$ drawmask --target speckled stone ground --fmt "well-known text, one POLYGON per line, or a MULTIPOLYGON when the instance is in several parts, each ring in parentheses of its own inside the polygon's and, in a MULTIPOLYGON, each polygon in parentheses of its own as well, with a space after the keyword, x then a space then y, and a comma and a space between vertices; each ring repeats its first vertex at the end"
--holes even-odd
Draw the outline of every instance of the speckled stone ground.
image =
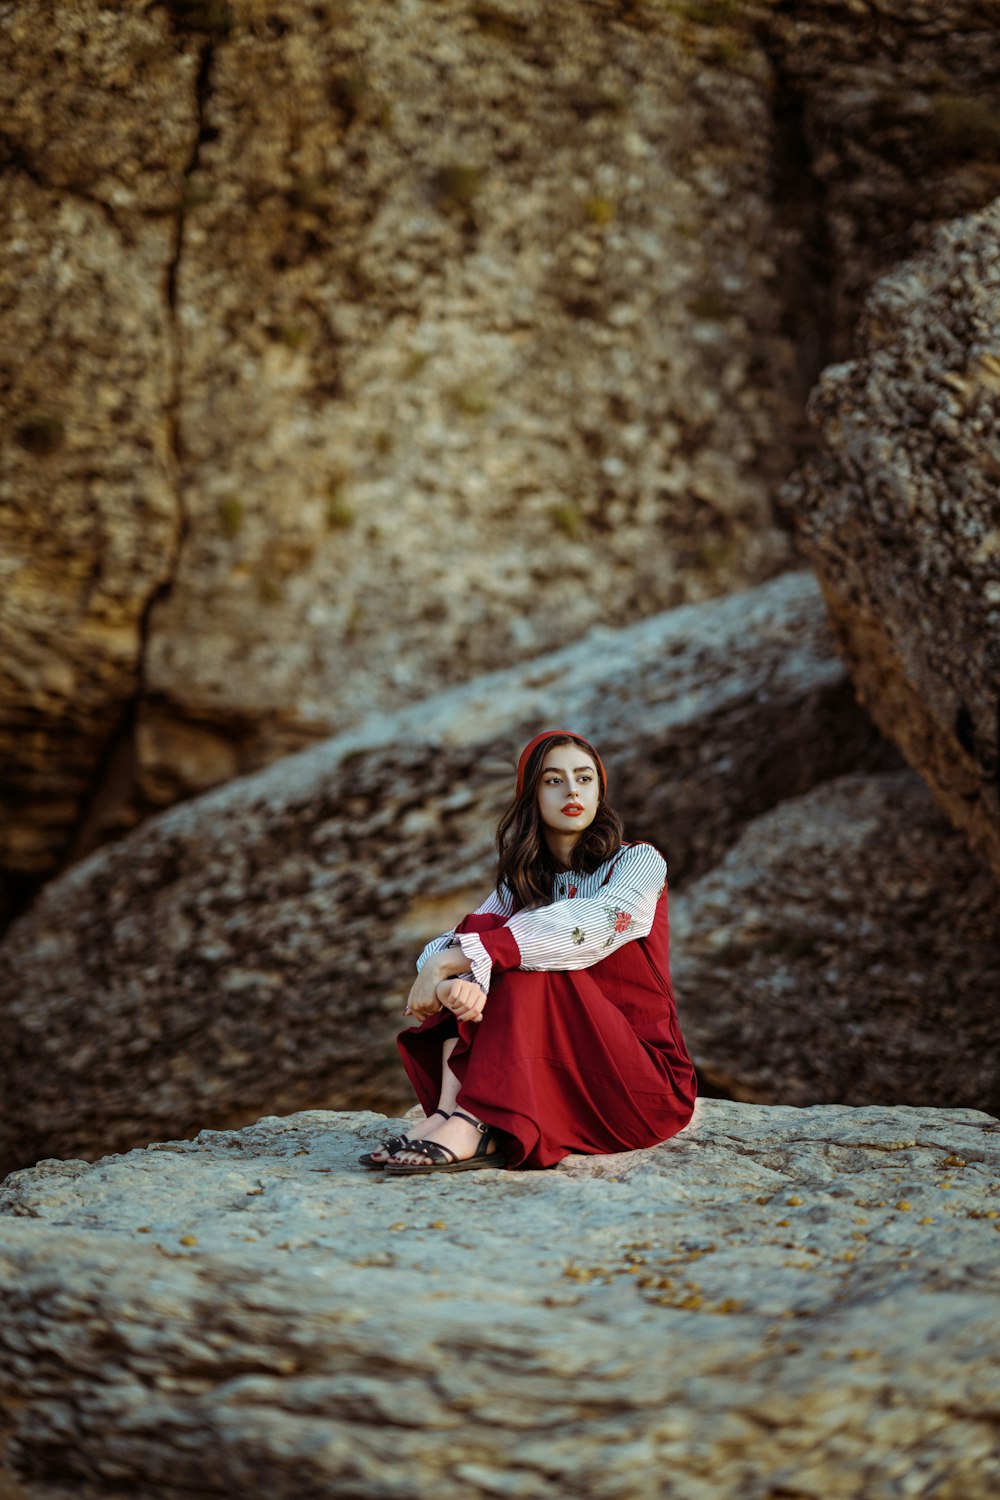
POLYGON ((1000 1385, 995 1356, 1000 1325, 1000 1122, 973 1111, 825 1106, 802 1110, 704 1100, 690 1129, 655 1151, 568 1160, 555 1171, 394 1180, 357 1168, 354 1157, 385 1130, 382 1117, 311 1112, 89 1163, 49 1162, 9 1178, 0 1193, 0 1374, 7 1469, 27 1495, 386 1497, 655 1497, 910 1497, 986 1500, 1000 1483, 995 1437, 1000 1385))

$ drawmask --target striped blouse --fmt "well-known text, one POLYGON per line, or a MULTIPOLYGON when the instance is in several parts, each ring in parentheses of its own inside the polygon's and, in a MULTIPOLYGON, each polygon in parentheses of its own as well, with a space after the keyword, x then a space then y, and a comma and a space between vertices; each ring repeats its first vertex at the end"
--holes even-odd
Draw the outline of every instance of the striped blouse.
MULTIPOLYGON (((575 970, 589 967, 628 942, 647 936, 651 929, 658 900, 666 884, 667 866, 664 857, 649 843, 630 843, 592 872, 564 871, 555 876, 551 903, 514 912, 512 895, 506 887, 495 890, 475 912, 506 916, 505 928, 516 943, 522 970, 575 970)), ((493 963, 480 934, 451 931, 428 943, 417 960, 418 972, 431 954, 459 945, 470 963, 470 975, 488 994, 493 963)))

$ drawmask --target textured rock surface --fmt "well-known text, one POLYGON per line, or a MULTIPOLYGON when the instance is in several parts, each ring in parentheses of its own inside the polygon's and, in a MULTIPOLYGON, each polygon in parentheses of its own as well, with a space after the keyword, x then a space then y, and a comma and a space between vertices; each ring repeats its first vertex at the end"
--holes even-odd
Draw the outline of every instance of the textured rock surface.
POLYGON ((925 777, 957 826, 1000 875, 1000 298, 1000 205, 940 230, 932 251, 880 282, 866 306, 859 359, 826 371, 811 404, 822 441, 821 454, 793 493, 806 548, 816 564, 850 669, 871 715, 925 777))
POLYGON ((685 1034, 700 1065, 702 1080, 738 1098, 804 1104, 824 1101, 892 1103, 922 1101, 1000 1111, 1000 890, 935 805, 921 779, 908 771, 889 775, 843 776, 752 821, 719 865, 676 897, 672 909, 672 971, 685 1016, 685 1034))
POLYGON ((0 1005, 13 1086, 0 1103, 0 1170, 48 1155, 87 1154, 251 1118, 263 1109, 398 1102, 402 1085, 393 1038, 417 950, 485 896, 492 877, 492 832, 510 795, 516 755, 528 736, 563 719, 600 743, 632 835, 653 838, 668 852, 672 882, 716 860, 749 817, 828 776, 897 758, 855 706, 848 681, 832 650, 819 591, 810 574, 784 576, 747 594, 680 610, 582 643, 387 717, 167 813, 51 884, 0 946, 0 1005))
POLYGON ((1000 42, 986 2, 766 4, 411 1, 404 7, 353 0, 178 0, 151 6, 44 2, 0 14, 0 170, 4 200, 0 287, 6 327, 0 373, 14 439, 2 494, 0 620, 0 867, 37 877, 141 814, 402 701, 562 642, 599 620, 612 625, 765 578, 789 560, 789 540, 773 521, 772 492, 800 444, 803 396, 831 349, 845 349, 860 289, 933 221, 988 200, 1000 169, 992 105, 1000 42))
POLYGON ((897 1500, 920 1493, 948 1500, 992 1500, 1000 1481, 994 1422, 1000 1389, 995 1353, 999 1330, 1000 1122, 975 1112, 925 1109, 767 1108, 705 1100, 694 1124, 674 1141, 646 1153, 568 1160, 552 1173, 481 1173, 444 1180, 381 1181, 353 1163, 385 1127, 377 1116, 310 1113, 88 1165, 54 1161, 9 1179, 0 1196, 0 1381, 7 1468, 31 1500, 126 1493, 140 1500, 241 1494, 268 1500, 391 1494, 401 1500, 587 1495, 597 1500, 653 1500, 669 1490, 696 1500, 792 1495, 819 1500, 897 1500))
POLYGON ((0 375, 13 394, 14 464, 8 482, 1 725, 15 748, 3 816, 9 867, 44 872, 75 833, 83 845, 138 814, 447 684, 565 642, 597 621, 612 625, 765 578, 789 561, 789 537, 773 524, 769 497, 785 451, 789 404, 778 392, 789 358, 769 207, 768 62, 757 49, 731 61, 713 57, 713 34, 657 7, 632 16, 572 3, 514 7, 420 0, 407 6, 250 0, 129 7, 85 0, 6 10, 0 35, 4 183, 13 238, 0 256, 0 295, 19 309, 0 375))
POLYGON ((6 6, 0 20, 0 300, 3 309, 0 378, 5 413, 0 511, 0 870, 35 876, 49 870, 76 828, 104 755, 141 687, 146 616, 156 591, 174 574, 182 522, 175 468, 174 410, 179 372, 172 305, 173 274, 178 253, 178 191, 199 130, 191 107, 198 67, 197 46, 172 35, 168 6, 121 8, 83 0, 73 5, 6 6))
POLYGON ((776 78, 777 217, 797 230, 798 254, 783 258, 790 318, 800 360, 843 358, 850 352, 856 320, 872 282, 925 242, 935 225, 984 206, 1000 193, 1000 131, 997 124, 997 79, 1000 72, 1000 41, 995 0, 797 0, 791 5, 733 5, 730 13, 748 15, 774 66, 776 78))

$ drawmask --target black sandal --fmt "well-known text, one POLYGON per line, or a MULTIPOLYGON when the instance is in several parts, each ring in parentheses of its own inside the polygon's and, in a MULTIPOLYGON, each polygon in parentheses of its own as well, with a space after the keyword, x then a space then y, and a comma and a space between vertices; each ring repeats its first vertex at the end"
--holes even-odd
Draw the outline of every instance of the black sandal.
MULTIPOLYGON (((382 1143, 376 1150, 388 1152, 388 1156, 383 1159, 376 1158, 373 1152, 365 1153, 357 1158, 360 1164, 371 1170, 383 1169, 387 1164, 389 1158, 398 1152, 411 1146, 413 1142, 409 1136, 402 1134, 390 1138, 382 1143)), ((445 1120, 449 1118, 448 1113, 438 1108, 427 1119, 432 1118, 434 1114, 440 1114, 445 1120)))
POLYGON ((503 1167, 506 1163, 506 1155, 499 1147, 493 1152, 488 1151, 491 1143, 503 1134, 497 1128, 478 1121, 460 1110, 454 1110, 452 1114, 464 1119, 475 1126, 481 1137, 474 1156, 460 1160, 449 1147, 435 1141, 415 1139, 399 1149, 419 1151, 431 1159, 425 1163, 397 1163, 391 1160, 386 1166, 386 1171, 393 1175, 414 1175, 435 1172, 457 1172, 489 1167, 503 1167))

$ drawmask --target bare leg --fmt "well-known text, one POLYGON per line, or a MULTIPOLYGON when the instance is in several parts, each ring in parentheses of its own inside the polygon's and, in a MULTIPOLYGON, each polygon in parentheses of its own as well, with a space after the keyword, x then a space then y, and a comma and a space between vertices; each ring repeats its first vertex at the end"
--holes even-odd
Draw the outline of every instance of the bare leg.
MULTIPOLYGON (((449 1114, 455 1107, 460 1084, 457 1077, 448 1066, 448 1060, 459 1038, 453 1036, 445 1040, 442 1047, 442 1082, 438 1109, 449 1114)), ((422 1128, 427 1119, 433 1119, 435 1124, 443 1123, 439 1114, 433 1114, 415 1122, 408 1132, 411 1138, 430 1136, 430 1130, 426 1131, 422 1128)), ((377 1147, 371 1154, 374 1161, 389 1160, 389 1152, 382 1147, 377 1147)))
MULTIPOLYGON (((479 1134, 473 1124, 457 1115, 445 1120, 435 1115, 431 1124, 420 1132, 419 1139, 437 1141, 453 1150, 461 1160, 473 1155, 479 1142, 479 1134)), ((442 1086, 438 1107, 450 1116, 456 1108, 460 1082, 447 1063, 458 1038, 452 1037, 444 1042, 442 1052, 442 1086)), ((426 1158, 416 1146, 413 1151, 404 1147, 394 1155, 393 1160, 402 1163, 418 1163, 426 1158)))
POLYGON ((459 1080, 449 1067, 449 1059, 458 1041, 458 1037, 449 1037, 442 1045, 442 1083, 438 1108, 450 1114, 456 1106, 460 1084, 459 1080))

